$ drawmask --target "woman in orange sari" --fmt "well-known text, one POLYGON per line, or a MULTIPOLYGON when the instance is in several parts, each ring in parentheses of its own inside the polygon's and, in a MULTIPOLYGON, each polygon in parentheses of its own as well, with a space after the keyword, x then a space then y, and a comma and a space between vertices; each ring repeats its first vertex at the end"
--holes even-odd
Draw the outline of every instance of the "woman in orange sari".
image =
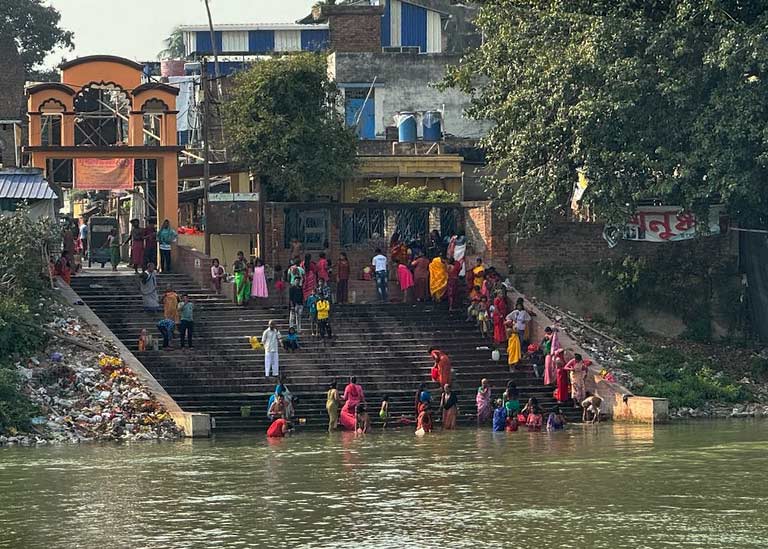
POLYGON ((434 302, 440 302, 445 294, 448 284, 448 278, 446 266, 441 257, 437 256, 430 263, 429 268, 430 280, 429 278, 430 293, 434 302))
POLYGON ((429 352, 431 357, 434 361, 434 367, 437 368, 437 380, 441 387, 442 387, 451 383, 452 373, 452 367, 450 359, 444 352, 436 348, 430 348, 429 352))

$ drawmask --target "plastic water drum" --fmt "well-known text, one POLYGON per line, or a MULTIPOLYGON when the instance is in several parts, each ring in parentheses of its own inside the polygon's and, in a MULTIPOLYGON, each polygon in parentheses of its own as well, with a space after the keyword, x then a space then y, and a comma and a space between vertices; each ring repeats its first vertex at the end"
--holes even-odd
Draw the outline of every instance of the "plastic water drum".
POLYGON ((398 138, 399 142, 405 142, 409 143, 416 142, 417 138, 417 128, 416 113, 410 112, 401 112, 395 117, 398 128, 398 138))
POLYGON ((442 138, 442 116, 440 111, 425 111, 423 119, 423 137, 424 141, 440 141, 442 138))

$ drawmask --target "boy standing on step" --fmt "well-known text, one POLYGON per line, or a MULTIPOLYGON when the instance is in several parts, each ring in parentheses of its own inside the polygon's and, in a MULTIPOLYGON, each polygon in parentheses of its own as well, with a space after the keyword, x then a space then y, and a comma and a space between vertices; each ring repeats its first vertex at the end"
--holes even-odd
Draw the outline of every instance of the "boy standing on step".
POLYGON ((320 295, 316 304, 319 333, 320 339, 332 338, 332 332, 330 322, 330 302, 326 296, 320 295))
POLYGON ((279 358, 278 353, 281 336, 280 332, 276 329, 274 320, 270 320, 267 328, 262 335, 262 344, 265 350, 265 377, 279 376, 279 358))
POLYGON ((178 306, 180 319, 180 325, 179 329, 180 333, 180 347, 185 348, 185 341, 188 342, 188 348, 193 348, 192 342, 194 322, 193 312, 194 306, 190 299, 188 294, 183 294, 182 301, 178 306))

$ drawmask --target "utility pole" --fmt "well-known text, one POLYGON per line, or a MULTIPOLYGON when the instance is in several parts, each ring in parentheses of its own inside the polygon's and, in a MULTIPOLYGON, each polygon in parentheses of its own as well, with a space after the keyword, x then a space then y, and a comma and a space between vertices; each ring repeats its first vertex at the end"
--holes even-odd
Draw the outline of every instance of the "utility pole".
POLYGON ((212 16, 209 3, 209 0, 204 0, 209 25, 209 29, 212 48, 213 52, 214 62, 214 75, 217 79, 220 75, 218 54, 215 34, 215 30, 213 24, 212 16))
POLYGON ((209 127, 209 82, 207 74, 207 61, 203 59, 201 65, 201 87, 202 97, 201 104, 202 118, 201 123, 203 131, 203 187, 203 213, 205 221, 204 232, 204 253, 209 256, 211 252, 211 238, 209 229, 210 215, 210 203, 209 199, 210 183, 210 151, 209 136, 210 132, 209 127))

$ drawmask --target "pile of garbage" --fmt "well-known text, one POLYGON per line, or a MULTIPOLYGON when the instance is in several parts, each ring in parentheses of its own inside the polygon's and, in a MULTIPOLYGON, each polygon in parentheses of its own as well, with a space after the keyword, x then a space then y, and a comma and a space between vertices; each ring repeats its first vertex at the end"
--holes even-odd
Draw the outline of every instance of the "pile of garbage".
POLYGON ((78 344, 73 344, 54 337, 41 355, 16 364, 23 384, 22 390, 40 410, 40 415, 32 419, 32 432, 0 434, 0 444, 18 444, 22 445, 71 442, 76 443, 92 441, 127 441, 175 439, 182 434, 167 412, 147 390, 134 372, 123 363, 110 344, 88 326, 82 326, 76 318, 58 316, 47 327, 49 331, 76 339, 78 344))

